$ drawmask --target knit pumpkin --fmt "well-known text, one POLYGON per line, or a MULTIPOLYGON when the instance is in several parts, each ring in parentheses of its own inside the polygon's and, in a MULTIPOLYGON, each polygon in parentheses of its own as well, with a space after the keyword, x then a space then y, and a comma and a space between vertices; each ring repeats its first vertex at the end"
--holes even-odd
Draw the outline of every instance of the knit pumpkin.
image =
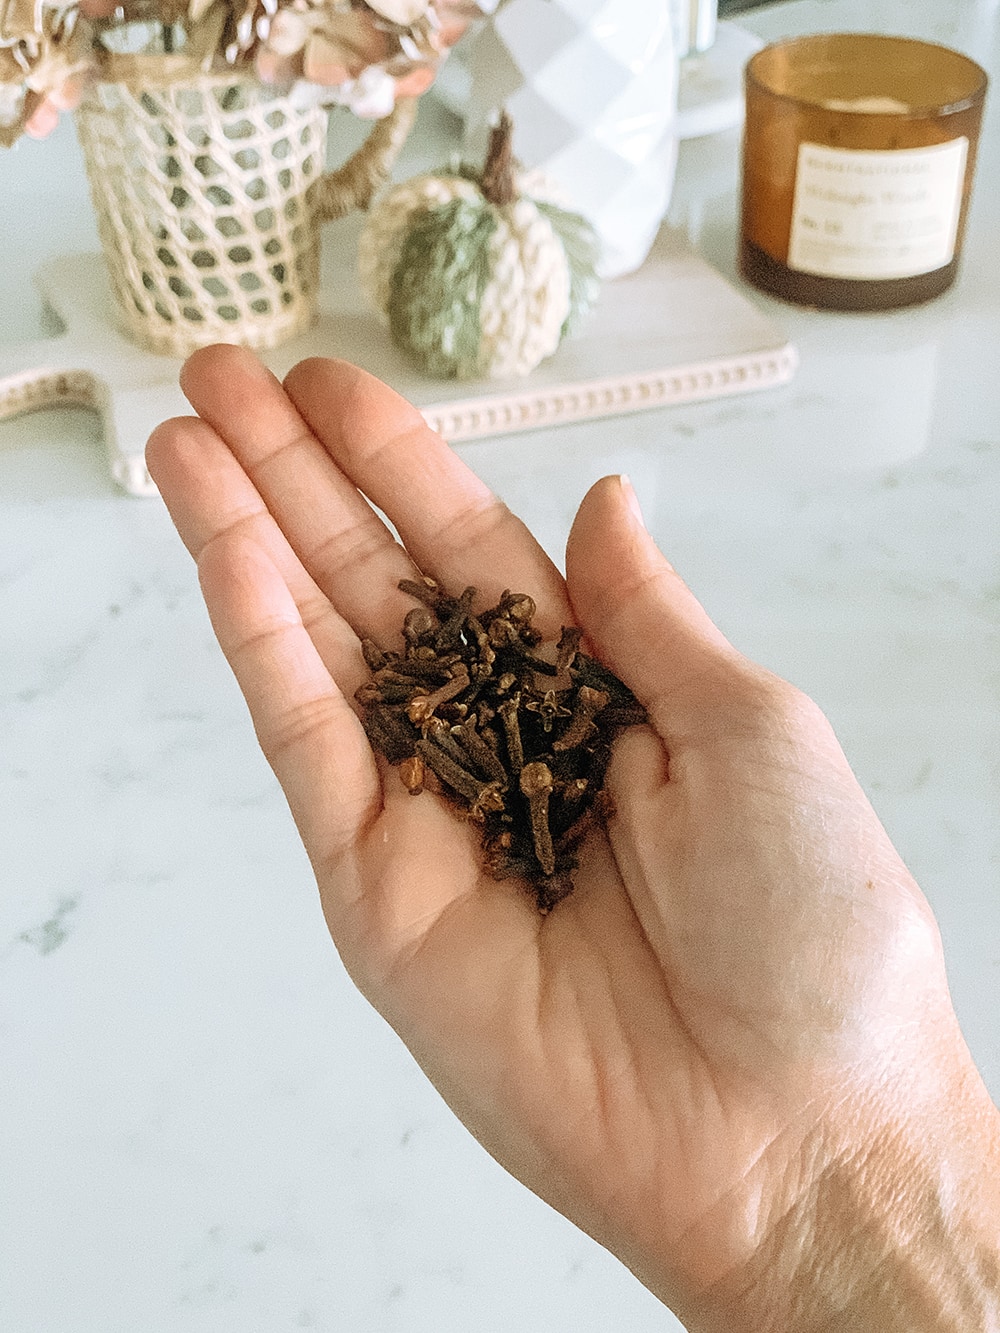
POLYGON ((546 197, 544 182, 515 173, 511 153, 511 126, 506 114, 492 134, 486 161, 481 173, 465 167, 418 176, 392 189, 372 211, 358 244, 361 286, 378 310, 387 318, 393 339, 430 375, 441 378, 500 378, 527 374, 555 349, 597 299, 598 240, 588 221, 546 197))

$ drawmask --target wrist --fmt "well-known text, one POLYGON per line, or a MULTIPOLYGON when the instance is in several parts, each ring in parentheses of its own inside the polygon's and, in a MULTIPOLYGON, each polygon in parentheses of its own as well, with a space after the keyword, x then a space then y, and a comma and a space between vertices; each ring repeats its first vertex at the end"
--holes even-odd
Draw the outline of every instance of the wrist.
POLYGON ((826 1127, 819 1131, 826 1142, 805 1153, 817 1162, 747 1267, 713 1292, 704 1320, 691 1322, 692 1333, 844 1333, 988 1333, 1000 1328, 1000 1117, 970 1061, 947 1085, 948 1091, 889 1114, 866 1107, 846 1114, 849 1129, 836 1136, 826 1127))

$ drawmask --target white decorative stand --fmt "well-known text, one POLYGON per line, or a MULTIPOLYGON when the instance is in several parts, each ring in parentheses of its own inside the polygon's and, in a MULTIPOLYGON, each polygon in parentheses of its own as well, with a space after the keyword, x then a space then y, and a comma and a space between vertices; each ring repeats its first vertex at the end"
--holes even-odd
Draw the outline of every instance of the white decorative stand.
MULTIPOLYGON (((353 268, 359 219, 355 216, 328 227, 319 320, 313 328, 261 356, 278 376, 307 355, 340 356, 370 370, 418 405, 431 426, 455 442, 767 388, 786 382, 793 374, 797 355, 779 330, 675 235, 662 230, 648 261, 635 273, 606 285, 586 327, 526 378, 461 384, 430 379, 413 369, 360 297, 353 268)), ((123 489, 135 495, 156 494, 142 454, 152 428, 168 417, 191 412, 177 385, 181 360, 143 351, 117 330, 103 261, 96 255, 63 257, 44 266, 36 277, 43 299, 65 327, 55 339, 0 348, 0 418, 59 404, 82 404, 100 412, 111 474, 123 489)))

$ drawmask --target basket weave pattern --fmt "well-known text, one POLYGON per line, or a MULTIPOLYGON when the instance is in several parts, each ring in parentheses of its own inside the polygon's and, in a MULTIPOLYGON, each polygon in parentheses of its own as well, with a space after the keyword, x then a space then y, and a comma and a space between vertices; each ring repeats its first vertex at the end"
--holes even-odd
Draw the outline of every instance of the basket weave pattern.
POLYGON ((319 233, 311 189, 323 172, 327 115, 320 107, 300 107, 255 81, 229 76, 200 76, 163 86, 102 82, 91 88, 76 117, 111 286, 126 334, 152 352, 181 356, 211 342, 223 341, 266 350, 312 323, 319 278, 319 233))

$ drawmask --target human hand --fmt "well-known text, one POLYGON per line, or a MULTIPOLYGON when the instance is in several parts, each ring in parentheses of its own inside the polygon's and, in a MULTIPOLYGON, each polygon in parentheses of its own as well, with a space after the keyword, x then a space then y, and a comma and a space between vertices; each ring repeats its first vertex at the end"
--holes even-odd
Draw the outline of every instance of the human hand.
POLYGON ((923 1304, 956 1233, 997 1259, 996 1193, 984 1196, 984 1161, 1000 1163, 998 1122, 956 1027, 934 917, 865 799, 824 717, 801 693, 744 659, 723 637, 650 540, 626 483, 606 477, 585 496, 569 537, 565 581, 528 532, 403 400, 363 372, 339 362, 305 361, 281 385, 248 352, 221 346, 194 355, 181 382, 198 415, 159 426, 146 450, 150 470, 197 565, 208 609, 313 863, 330 931, 349 972, 480 1142, 513 1174, 615 1253, 694 1330, 978 1327, 927 1320, 923 1304), (532 594, 547 638, 572 622, 647 708, 650 722, 618 740, 606 781, 618 813, 586 842, 574 894, 541 918, 529 894, 482 874, 474 829, 434 794, 413 798, 369 748, 351 700, 366 676, 359 637, 392 645, 410 603, 395 585, 420 571, 494 602, 505 587, 532 594), (364 497, 395 524, 398 543, 364 497))

